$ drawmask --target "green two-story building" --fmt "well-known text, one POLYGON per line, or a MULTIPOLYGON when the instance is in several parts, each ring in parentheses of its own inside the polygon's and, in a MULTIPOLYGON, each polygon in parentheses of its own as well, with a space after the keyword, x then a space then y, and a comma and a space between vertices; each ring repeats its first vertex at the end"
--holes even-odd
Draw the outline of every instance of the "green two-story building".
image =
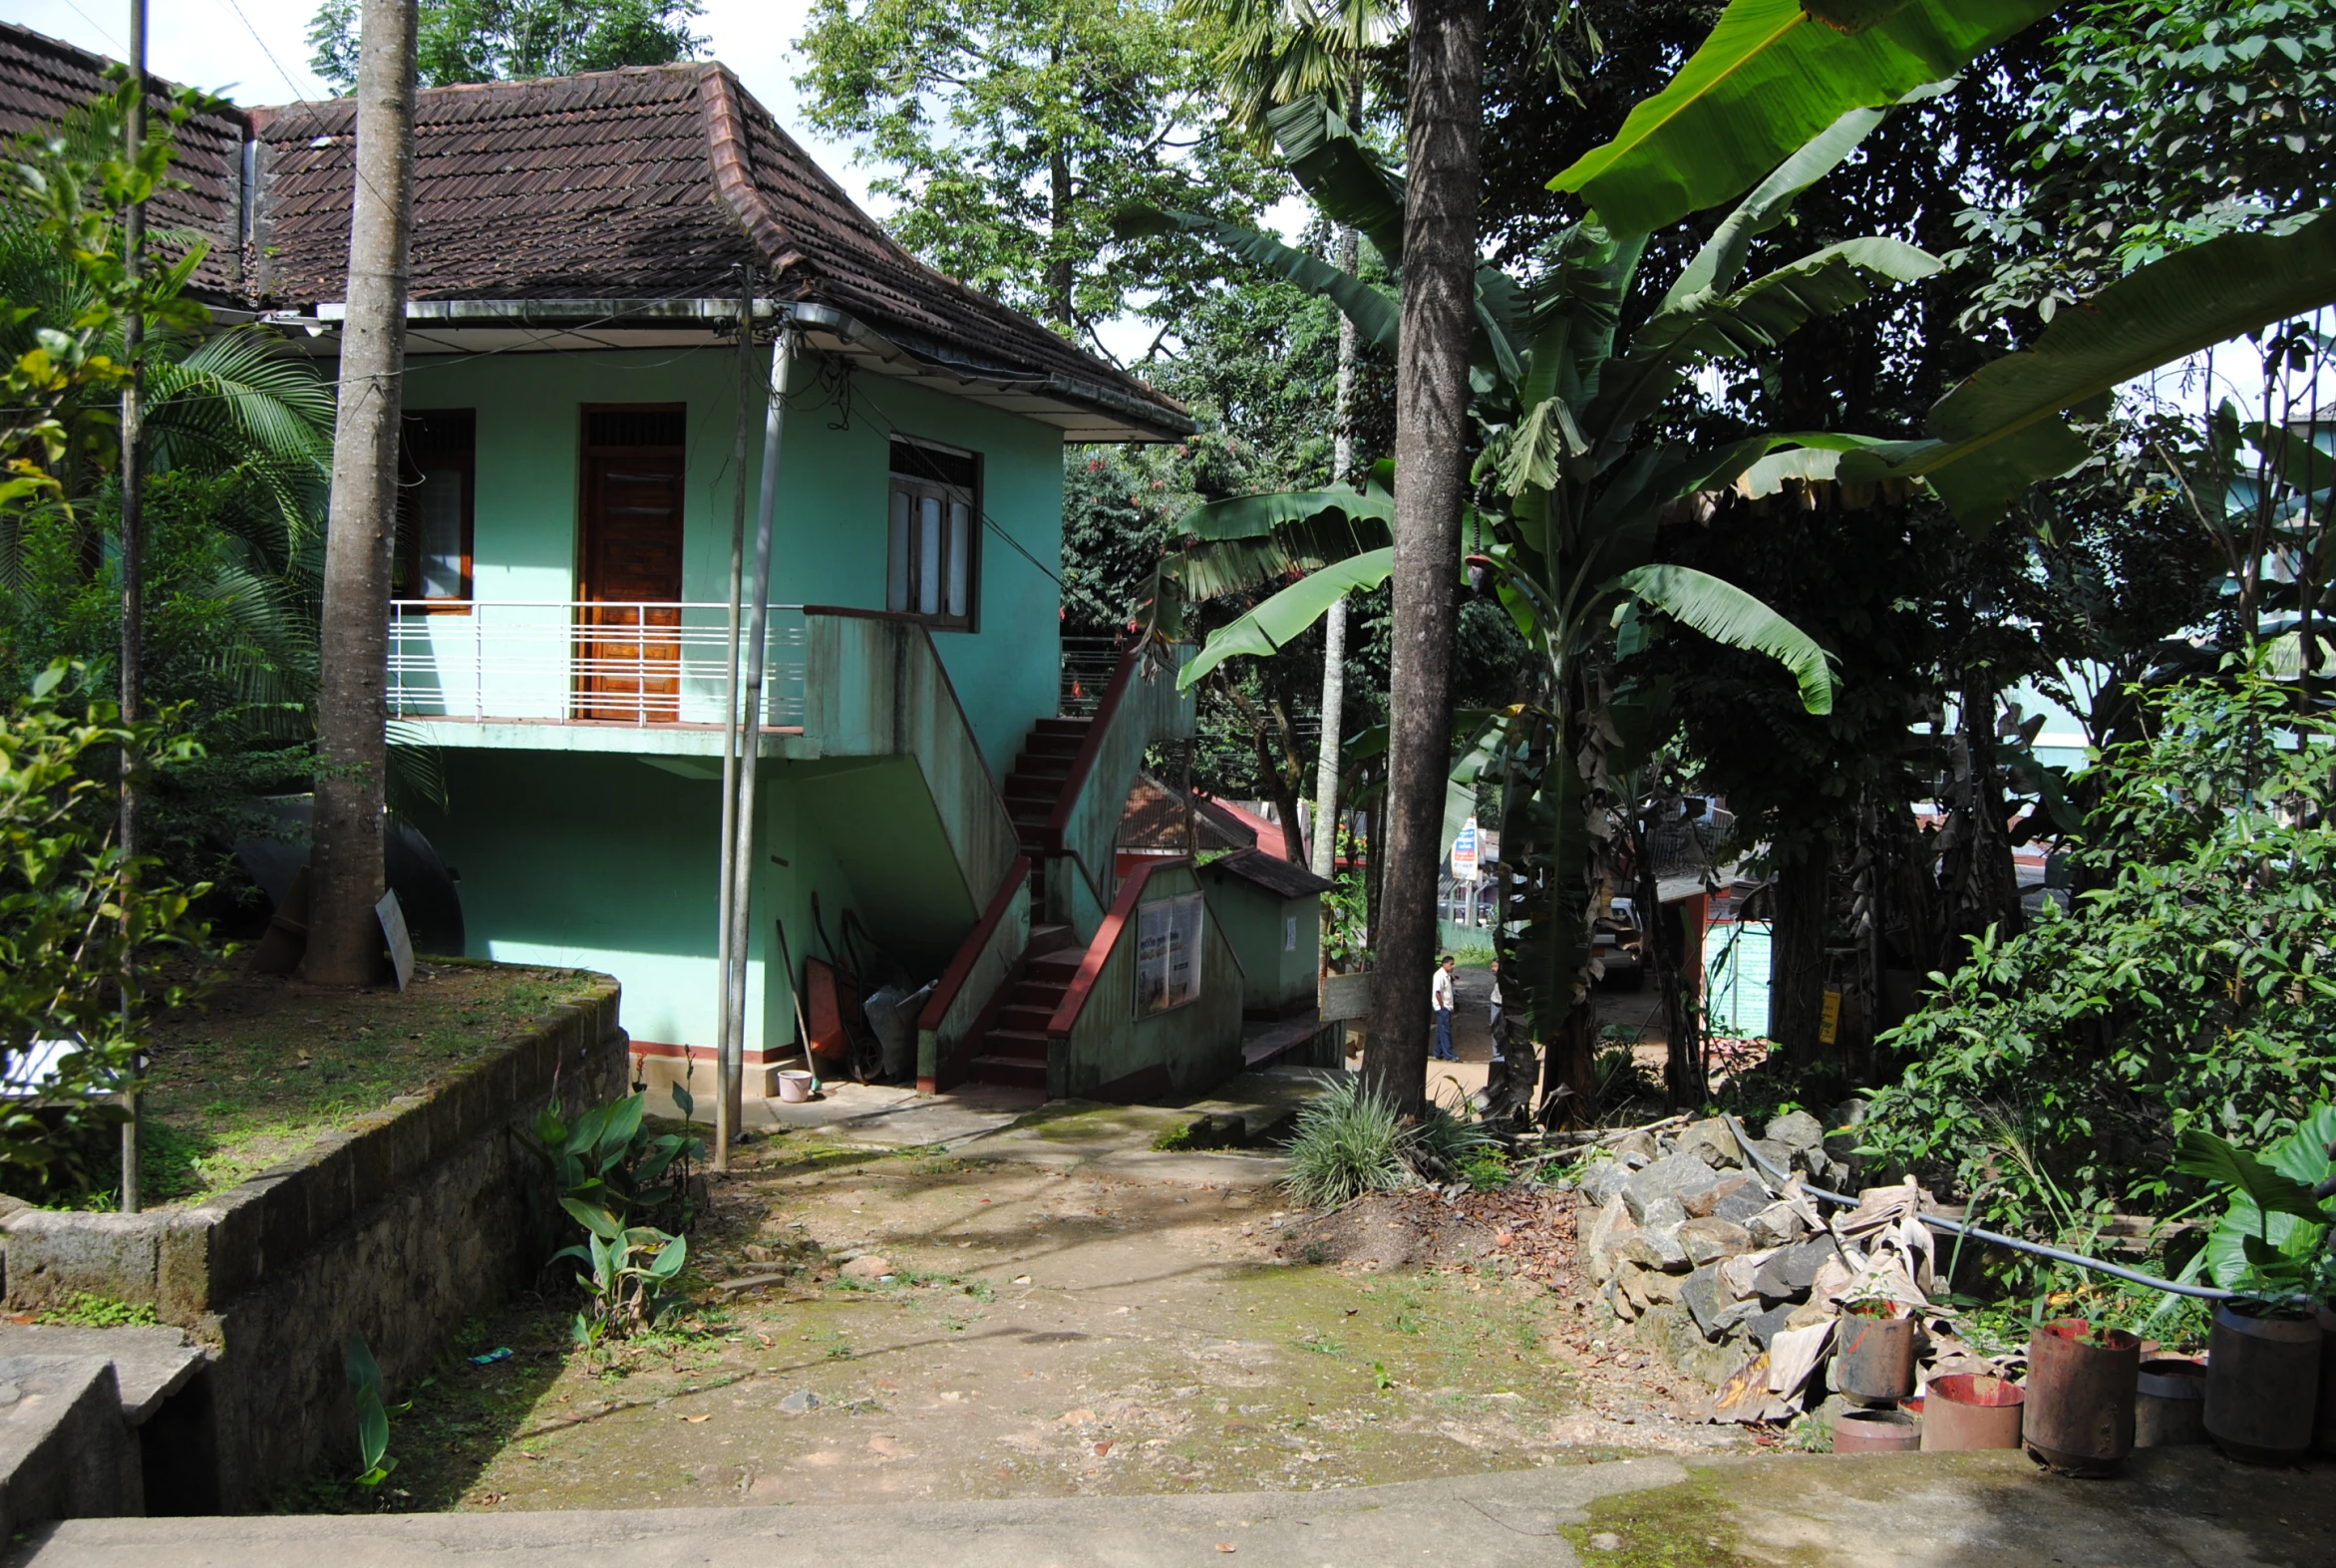
MULTIPOLYGON (((622 980, 624 1026, 660 1076, 711 1058, 717 1027, 717 901, 734 521, 760 504, 776 336, 794 338, 771 505, 775 541, 753 826, 747 1094, 770 1094, 776 1065, 835 1028, 834 997, 806 978, 892 969, 920 988, 915 1076, 928 1089, 972 1079, 1080 1095, 1194 1088, 1237 1067, 1241 976, 1213 922, 1167 915, 1199 899, 1190 867, 1164 866, 1124 887, 1113 876, 1112 836, 1145 745, 1190 725, 1167 655, 1130 653, 1092 706, 1062 712, 1059 582, 1064 443, 1172 441, 1191 430, 1180 406, 1032 321, 916 262, 860 211, 719 64, 686 65, 420 93, 401 514, 385 715, 397 741, 439 749, 449 803, 418 822, 457 872, 471 956, 604 970, 622 980)), ((331 359, 345 298, 355 106, 340 101, 229 113, 235 167, 192 169, 235 251, 230 303, 331 359)))

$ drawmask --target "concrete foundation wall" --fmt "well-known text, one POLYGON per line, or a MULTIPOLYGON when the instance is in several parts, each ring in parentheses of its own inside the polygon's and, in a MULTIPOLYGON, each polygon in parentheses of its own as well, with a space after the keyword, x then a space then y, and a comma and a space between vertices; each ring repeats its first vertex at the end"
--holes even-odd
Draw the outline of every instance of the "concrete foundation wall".
POLYGON ((443 1339, 466 1319, 530 1284, 568 1231, 527 1130, 555 1096, 565 1116, 624 1092, 628 1041, 618 1025, 619 988, 610 980, 531 1034, 425 1096, 404 1097, 298 1157, 198 1206, 133 1215, 23 1211, 6 1220, 5 1295, 10 1312, 37 1312, 80 1291, 153 1308, 162 1320, 192 1332, 216 1358, 206 1373, 219 1505, 249 1511, 321 1466, 355 1468, 355 1422, 342 1364, 350 1335, 363 1334, 381 1366, 390 1400, 432 1366, 443 1339))

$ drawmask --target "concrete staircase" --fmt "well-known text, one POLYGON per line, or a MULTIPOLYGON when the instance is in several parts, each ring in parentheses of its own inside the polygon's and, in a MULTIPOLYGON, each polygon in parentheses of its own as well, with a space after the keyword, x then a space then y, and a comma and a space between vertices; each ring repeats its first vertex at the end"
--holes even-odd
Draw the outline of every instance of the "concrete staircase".
POLYGON ((992 1022, 978 1030, 969 1076, 976 1083, 1046 1092, 1049 1042, 1046 1028, 1076 974, 1085 952, 1070 927, 1063 925, 1033 925, 1028 948, 992 1022))
POLYGON ((1067 784, 1073 766, 1093 721, 1084 717, 1049 717, 1035 723, 1014 766, 1004 779, 1002 793, 1022 851, 1032 858, 1031 888, 1033 916, 1045 909, 1048 858, 1060 852, 1060 845, 1049 840, 1046 828, 1067 784))

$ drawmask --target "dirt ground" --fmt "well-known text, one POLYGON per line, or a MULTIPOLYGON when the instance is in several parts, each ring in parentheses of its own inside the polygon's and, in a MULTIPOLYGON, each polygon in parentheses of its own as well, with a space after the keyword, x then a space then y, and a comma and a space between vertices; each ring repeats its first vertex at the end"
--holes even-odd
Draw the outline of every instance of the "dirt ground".
MULTIPOLYGON (((692 1242, 705 1306, 693 1326, 596 1357, 569 1347, 565 1309, 541 1298, 472 1327, 392 1430, 400 1467, 385 1499, 343 1498, 353 1507, 544 1509, 1306 1489, 1740 1445, 1736 1431, 1683 1421, 1667 1370, 1592 1338, 1569 1292, 1571 1199, 1488 1193, 1429 1223, 1422 1268, 1298 1225, 1278 1191, 1279 1160, 1247 1152, 1155 1157, 1132 1175, 1102 1159, 1055 1169, 1003 1143, 1000 1157, 860 1148, 822 1133, 782 1133, 749 1145, 692 1242)), ((1112 1139, 1149 1138, 1145 1115, 1097 1110, 1112 1139)), ((1078 1135, 1078 1114, 1047 1124, 1057 1147, 1078 1135)))

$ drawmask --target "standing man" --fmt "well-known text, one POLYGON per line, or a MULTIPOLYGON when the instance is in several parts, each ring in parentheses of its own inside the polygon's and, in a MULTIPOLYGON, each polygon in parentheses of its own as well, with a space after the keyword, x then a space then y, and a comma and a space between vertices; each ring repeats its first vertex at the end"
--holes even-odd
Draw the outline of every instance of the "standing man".
POLYGON ((1492 1060, 1497 1063, 1504 1061, 1503 1042, 1502 1034, 1502 1004, 1499 972, 1499 963, 1497 957, 1491 964, 1492 984, 1489 1009, 1489 1030, 1492 1047, 1492 1060))
POLYGON ((1435 1029, 1433 1057, 1439 1061, 1457 1061, 1452 1034, 1452 1015, 1454 1004, 1453 976, 1456 966, 1454 955, 1446 954, 1441 959, 1432 981, 1432 1006, 1434 1011, 1435 1029))

